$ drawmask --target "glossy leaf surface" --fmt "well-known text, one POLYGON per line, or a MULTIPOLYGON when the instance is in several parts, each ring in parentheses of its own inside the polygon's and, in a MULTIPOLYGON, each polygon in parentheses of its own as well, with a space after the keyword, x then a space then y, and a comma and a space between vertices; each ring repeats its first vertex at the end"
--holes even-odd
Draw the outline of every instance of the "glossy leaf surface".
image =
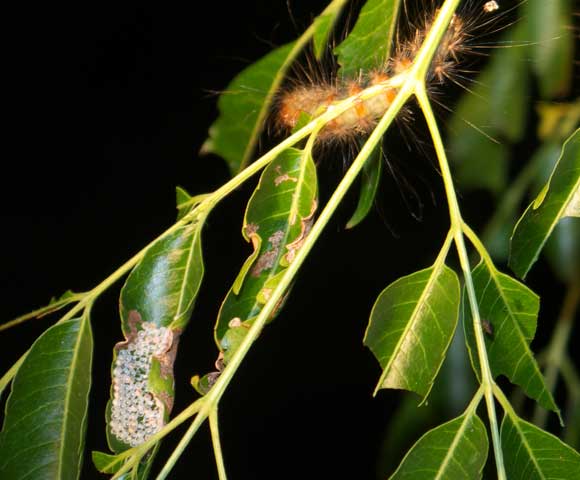
POLYGON ((504 454, 507 477, 511 480, 519 480, 570 479, 580 478, 580 455, 570 447, 553 435, 531 424, 512 414, 506 414, 503 420, 501 428, 501 441, 504 454))
POLYGON ((93 345, 89 319, 87 315, 80 319, 69 320, 52 326, 36 340, 13 381, 12 390, 6 405, 6 414, 0 438, 0 478, 13 480, 38 478, 63 479, 75 479, 79 477, 82 460, 91 374, 92 349, 93 345))
POLYGON ((548 238, 559 221, 567 216, 574 217, 580 216, 580 128, 568 139, 564 145, 561 156, 548 182, 535 200, 529 206, 516 225, 511 239, 509 264, 512 269, 519 277, 524 278, 537 259, 548 238))
POLYGON ((132 331, 128 322, 129 312, 137 311, 145 322, 153 323, 158 326, 169 327, 173 329, 183 329, 189 320, 202 280, 204 271, 201 244, 201 236, 202 224, 194 222, 181 227, 175 232, 155 243, 146 253, 143 259, 130 274, 121 292, 120 302, 123 331, 126 336, 132 331))
MULTIPOLYGON (((174 395, 173 362, 176 354, 178 337, 189 321, 202 280, 204 271, 201 244, 201 233, 205 216, 200 214, 198 218, 160 239, 148 249, 143 258, 127 278, 120 295, 120 309, 124 341, 115 346, 113 357, 113 384, 111 390, 112 396, 106 411, 108 445, 113 452, 121 452, 130 447, 127 431, 140 432, 144 427, 134 411, 147 411, 159 428, 167 419, 172 408, 174 395), (159 345, 150 345, 156 334, 159 345), (116 370, 123 372, 121 379, 116 376, 116 370), (113 402, 128 406, 115 408, 113 402), (127 421, 133 427, 124 426, 127 421)), ((151 452, 131 472, 132 478, 146 479, 155 454, 151 452)), ((94 451, 93 456, 97 468, 102 468, 109 455, 94 451)), ((178 190, 178 208, 192 200, 184 190, 178 190)), ((145 439, 152 431, 147 434, 135 433, 145 439)), ((182 212, 188 211, 192 207, 187 206, 182 212)))
POLYGON ((228 356, 233 352, 247 331, 248 322, 257 316, 286 268, 291 262, 305 239, 312 223, 317 203, 317 183, 316 170, 312 157, 303 151, 295 149, 288 149, 271 163, 263 172, 258 185, 247 206, 242 232, 245 239, 253 245, 254 251, 245 263, 221 307, 215 329, 215 338, 219 348, 228 356))
POLYGON ((441 262, 431 267, 401 278, 389 285, 378 297, 373 307, 363 343, 372 351, 383 369, 377 388, 393 388, 413 391, 426 398, 444 359, 458 320, 460 293, 459 281, 454 271, 441 262))
POLYGON ((428 432, 419 439, 405 457, 394 474, 389 478, 392 480, 426 480, 430 479, 467 480, 481 479, 488 452, 488 441, 485 426, 473 409, 463 415, 433 429, 428 432))
MULTIPOLYGON (((539 297, 527 287, 516 280, 490 267, 483 260, 472 272, 474 285, 481 318, 488 322, 493 333, 485 335, 486 348, 493 377, 504 374, 511 382, 520 386, 529 397, 535 399, 545 408, 560 413, 550 393, 547 389, 541 372, 530 348, 530 343, 535 336, 539 306, 539 297)), ((464 304, 464 324, 468 346, 473 364, 478 375, 480 370, 474 334, 472 317, 468 306, 464 304)))

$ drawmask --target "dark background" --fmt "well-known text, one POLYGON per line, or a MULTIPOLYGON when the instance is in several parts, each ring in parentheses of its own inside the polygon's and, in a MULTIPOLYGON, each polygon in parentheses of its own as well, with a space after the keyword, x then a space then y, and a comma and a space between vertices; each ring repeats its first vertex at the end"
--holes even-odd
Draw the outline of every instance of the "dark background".
MULTIPOLYGON (((285 1, 262 2, 103 3, 15 5, 5 15, 7 39, 4 43, 5 125, 2 184, 2 322, 46 303, 52 295, 90 289, 167 227, 175 218, 174 187, 179 184, 193 194, 211 191, 229 178, 225 163, 215 156, 200 157, 197 153, 216 114, 216 95, 238 71, 276 46, 293 39, 325 5, 324 1, 292 2, 295 26, 289 17, 285 1)), ((286 308, 255 345, 222 401, 221 411, 222 443, 231 479, 292 478, 373 478, 385 429, 401 395, 395 391, 371 396, 381 370, 371 354, 361 343, 373 300, 384 287, 396 278, 432 264, 448 226, 445 201, 431 150, 419 120, 403 138, 400 130, 390 134, 388 154, 397 176, 385 179, 375 210, 359 228, 345 232, 344 226, 356 204, 356 190, 341 206, 304 266, 286 308)), ((181 341, 176 367, 177 385, 176 412, 197 398, 188 378, 212 370, 216 353, 211 333, 219 305, 250 249, 240 235, 244 204, 256 182, 251 182, 223 202, 212 214, 203 235, 206 275, 193 318, 181 341)), ((105 450, 104 415, 113 345, 121 339, 115 286, 97 304, 91 317, 95 338, 94 370, 87 448, 105 450)), ((215 478, 215 471, 208 430, 200 431, 176 467, 172 478, 215 478)), ((2 370, 6 369, 50 323, 42 318, 0 334, 2 370)), ((322 200, 326 198, 342 174, 350 154, 337 152, 318 158, 322 200)), ((533 288, 547 297, 543 313, 555 315, 562 288, 540 262, 529 279, 533 288)), ((477 230, 493 208, 483 192, 462 196, 466 218, 477 230)), ((158 458, 166 459, 180 437, 181 429, 165 443, 158 458)), ((97 477, 87 457, 82 478, 97 477)), ((533 142, 522 146, 531 152, 533 142)))

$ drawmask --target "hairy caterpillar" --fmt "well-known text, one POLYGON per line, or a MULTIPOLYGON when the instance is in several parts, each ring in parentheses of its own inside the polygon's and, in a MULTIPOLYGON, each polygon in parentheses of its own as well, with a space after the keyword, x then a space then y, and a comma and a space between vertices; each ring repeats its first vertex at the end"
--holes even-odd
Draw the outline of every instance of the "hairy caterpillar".
MULTIPOLYGON (((319 140, 348 140, 371 132, 394 99, 398 88, 404 81, 415 58, 424 41, 436 15, 437 10, 433 15, 423 18, 421 25, 412 32, 411 37, 395 44, 393 54, 382 66, 367 72, 361 72, 354 78, 336 78, 331 81, 320 81, 309 84, 296 84, 279 94, 274 116, 274 122, 280 132, 294 129, 304 116, 311 118, 322 114, 335 103, 355 97, 354 106, 327 124, 317 135, 319 140), (365 96, 366 89, 381 86, 379 94, 369 97, 365 96)), ((494 1, 487 1, 474 18, 464 18, 459 14, 455 14, 433 57, 427 77, 428 84, 440 84, 448 79, 452 79, 462 59, 473 50, 472 42, 473 32, 480 27, 481 15, 486 15, 499 9, 499 5, 494 1)))

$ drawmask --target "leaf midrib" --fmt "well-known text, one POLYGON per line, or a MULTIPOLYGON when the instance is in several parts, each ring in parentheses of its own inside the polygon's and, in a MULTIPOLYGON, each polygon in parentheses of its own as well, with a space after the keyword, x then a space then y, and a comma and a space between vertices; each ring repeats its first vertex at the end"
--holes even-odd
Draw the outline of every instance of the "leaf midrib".
POLYGON ((408 322, 403 330, 403 334, 399 338, 391 356, 391 360, 387 363, 379 380, 378 386, 383 385, 386 377, 390 371, 394 362, 398 358, 403 340, 407 336, 409 331, 413 327, 420 317, 418 313, 420 310, 419 306, 423 304, 425 298, 428 298, 433 289, 433 285, 438 277, 440 272, 443 268, 444 262, 437 261, 432 267, 433 271, 425 285, 425 287, 418 299, 408 322))
MULTIPOLYGON (((201 233, 205 217, 199 220, 193 225, 188 225, 184 228, 193 228, 192 241, 190 242, 184 276, 183 274, 179 293, 179 297, 177 309, 172 321, 174 321, 181 317, 191 303, 183 310, 183 301, 185 297, 185 292, 188 282, 188 278, 194 262, 192 261, 195 249, 195 245, 201 233)), ((200 286, 198 281, 197 289, 191 294, 192 298, 195 298, 200 286)))
POLYGON ((473 411, 472 411, 465 415, 460 427, 457 431, 444 459, 439 468, 436 476, 434 480, 439 480, 444 471, 446 470, 447 466, 451 459, 451 453, 458 445, 463 433, 466 429, 469 422, 474 413, 473 411))
MULTIPOLYGON (((494 266, 485 262, 490 277, 493 281, 497 291, 502 301, 506 308, 506 313, 508 313, 514 327, 514 329, 529 358, 535 359, 520 325, 504 293, 498 273, 494 266)), ((531 364, 535 374, 542 379, 542 394, 545 394, 547 391, 544 384, 542 375, 536 362, 532 360, 531 364)), ((522 288, 526 289, 526 293, 530 293, 538 300, 538 296, 524 285, 521 285, 522 288)), ((550 395, 547 396, 551 403, 555 403, 550 395)), ((537 318, 537 313, 533 316, 537 318)), ((555 411, 558 411, 557 406, 555 411)), ((515 373, 517 370, 514 370, 514 375, 515 373)))
MULTIPOLYGON (((522 443, 524 447, 528 453, 533 464, 536 468, 536 470, 540 475, 542 480, 545 480, 546 478, 543 473, 530 446, 523 432, 520 428, 517 418, 513 417, 510 414, 510 419, 514 425, 517 431, 520 436, 522 443)), ((509 416, 509 411, 508 414, 509 416)))
MULTIPOLYGON (((66 441, 66 435, 69 415, 68 414, 72 396, 72 387, 71 389, 72 380, 75 376, 76 366, 78 362, 78 355, 82 341, 82 339, 86 326, 88 317, 85 312, 79 321, 80 323, 74 348, 72 349, 73 355, 66 384, 67 386, 63 412, 63 419, 61 431, 61 441, 59 441, 58 468, 58 474, 56 478, 63 478, 62 473, 64 462, 64 454, 65 450, 63 447, 66 441)), ((80 473, 79 471, 77 474, 77 478, 80 473)))

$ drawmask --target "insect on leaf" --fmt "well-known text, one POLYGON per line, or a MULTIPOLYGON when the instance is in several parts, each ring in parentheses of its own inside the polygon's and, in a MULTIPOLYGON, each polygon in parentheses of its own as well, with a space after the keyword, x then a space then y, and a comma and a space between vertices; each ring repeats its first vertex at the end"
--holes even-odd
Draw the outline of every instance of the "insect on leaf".
MULTIPOLYGON (((485 335, 486 348, 493 377, 504 374, 514 383, 520 386, 529 397, 538 401, 542 406, 559 414, 559 410, 545 384, 544 379, 529 345, 535 335, 539 308, 539 297, 523 284, 481 261, 472 272, 474 286, 481 317, 490 324, 493 335, 485 335)), ((467 343, 474 368, 478 376, 480 370, 474 334, 471 312, 464 301, 464 325, 467 343)))
POLYGON ((34 343, 13 381, 11 393, 7 401, 5 418, 0 438, 0 478, 13 480, 34 478, 75 479, 79 477, 82 460, 91 374, 92 349, 93 344, 89 318, 86 314, 82 317, 58 323, 46 330, 34 343))
MULTIPOLYGON (((394 39, 395 29, 401 0, 369 0, 362 8, 354 28, 348 36, 335 50, 340 68, 340 75, 356 77, 360 71, 369 71, 377 68, 384 67, 390 55, 394 39), (367 53, 361 55, 362 51, 367 53)), ((357 207, 351 218, 346 225, 347 229, 354 228, 366 218, 374 202, 382 174, 382 150, 378 147, 367 162, 361 174, 361 185, 357 207)))
POLYGON ((232 176, 245 168, 249 163, 279 87, 293 61, 310 39, 314 38, 316 49, 320 49, 325 42, 346 1, 342 0, 334 0, 329 5, 299 39, 275 49, 245 69, 233 79, 219 99, 218 104, 220 114, 209 130, 209 137, 202 146, 202 152, 218 154, 226 160, 232 176))
POLYGON ((428 394, 444 359, 458 320, 460 293, 459 281, 455 272, 445 265, 442 261, 438 261, 435 265, 396 280, 381 293, 374 304, 363 342, 373 353, 383 368, 383 372, 375 390, 383 388, 393 388, 413 391, 425 398, 428 394))

